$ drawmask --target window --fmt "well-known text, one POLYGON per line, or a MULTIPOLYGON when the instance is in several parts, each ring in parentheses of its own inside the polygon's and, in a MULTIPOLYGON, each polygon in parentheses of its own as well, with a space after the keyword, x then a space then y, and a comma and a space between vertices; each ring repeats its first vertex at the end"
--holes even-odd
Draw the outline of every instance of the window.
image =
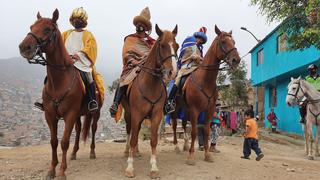
POLYGON ((262 63, 263 65, 264 57, 264 53, 262 48, 259 52, 258 50, 257 57, 257 66, 261 65, 262 63))
POLYGON ((277 39, 277 53, 279 53, 287 51, 288 47, 287 49, 287 40, 286 42, 287 37, 286 34, 282 34, 278 36, 277 39))
POLYGON ((277 106, 277 94, 276 87, 274 86, 270 86, 269 91, 269 107, 272 108, 277 106))

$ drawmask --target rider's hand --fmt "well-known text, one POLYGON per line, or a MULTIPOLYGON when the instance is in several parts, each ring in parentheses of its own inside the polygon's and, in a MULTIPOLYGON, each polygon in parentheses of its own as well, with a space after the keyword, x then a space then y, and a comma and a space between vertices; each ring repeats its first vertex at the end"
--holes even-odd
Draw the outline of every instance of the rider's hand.
POLYGON ((78 54, 75 54, 71 57, 77 60, 80 60, 80 58, 78 54))

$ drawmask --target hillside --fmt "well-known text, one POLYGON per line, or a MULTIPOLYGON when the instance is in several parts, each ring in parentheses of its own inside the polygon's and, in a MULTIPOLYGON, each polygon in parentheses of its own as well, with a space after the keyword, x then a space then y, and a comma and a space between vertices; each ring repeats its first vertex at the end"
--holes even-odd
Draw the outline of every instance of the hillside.
MULTIPOLYGON (((49 131, 42 112, 33 107, 33 103, 40 98, 43 85, 43 80, 46 73, 46 68, 40 65, 29 65, 26 60, 21 58, 11 58, 9 59, 0 59, 0 146, 10 146, 31 145, 47 143, 49 142, 49 131)), ((111 119, 107 110, 112 100, 113 96, 107 92, 104 105, 98 127, 97 138, 98 140, 105 139, 109 139, 120 136, 123 131, 123 125, 115 124, 113 119, 111 119)), ((63 129, 63 120, 59 124, 59 137, 63 129)), ((109 77, 102 73, 104 77, 109 77)), ((108 82, 112 82, 111 78, 108 82)), ((106 87, 108 84, 106 81, 106 87)))

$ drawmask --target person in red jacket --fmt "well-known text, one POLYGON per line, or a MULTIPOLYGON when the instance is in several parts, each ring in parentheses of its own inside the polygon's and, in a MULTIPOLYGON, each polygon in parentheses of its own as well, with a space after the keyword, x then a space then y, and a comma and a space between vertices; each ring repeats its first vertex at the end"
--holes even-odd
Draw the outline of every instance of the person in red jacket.
POLYGON ((270 113, 268 114, 267 118, 270 123, 272 128, 272 132, 274 133, 278 132, 276 131, 277 123, 278 119, 275 113, 274 114, 274 109, 271 109, 270 113))

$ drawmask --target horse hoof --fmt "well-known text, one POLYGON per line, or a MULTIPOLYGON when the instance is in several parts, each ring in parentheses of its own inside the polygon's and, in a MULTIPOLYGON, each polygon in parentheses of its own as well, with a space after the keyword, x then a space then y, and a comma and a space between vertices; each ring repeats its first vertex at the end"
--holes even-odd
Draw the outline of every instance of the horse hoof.
POLYGON ((96 154, 94 153, 90 153, 90 159, 96 159, 96 154))
POLYGON ((175 152, 178 154, 181 153, 180 149, 177 145, 175 148, 175 152))
POLYGON ((125 176, 128 178, 134 178, 135 176, 133 171, 127 171, 126 169, 125 174, 125 176))
POLYGON ((188 165, 194 166, 196 163, 194 159, 188 159, 186 162, 187 166, 188 165))
POLYGON ((208 155, 210 156, 205 156, 205 157, 204 161, 212 163, 213 161, 214 163, 212 156, 208 155))
POLYGON ((70 158, 70 160, 76 160, 76 155, 74 154, 72 154, 70 158))
POLYGON ((67 179, 65 175, 61 176, 59 176, 58 175, 57 180, 66 180, 67 179))
POLYGON ((151 171, 150 174, 151 179, 155 179, 160 178, 160 174, 159 171, 151 171))
POLYGON ((45 178, 45 180, 53 180, 55 177, 55 172, 53 172, 51 171, 50 173, 50 170, 45 178))
POLYGON ((308 156, 308 160, 314 160, 314 157, 312 156, 308 156))

